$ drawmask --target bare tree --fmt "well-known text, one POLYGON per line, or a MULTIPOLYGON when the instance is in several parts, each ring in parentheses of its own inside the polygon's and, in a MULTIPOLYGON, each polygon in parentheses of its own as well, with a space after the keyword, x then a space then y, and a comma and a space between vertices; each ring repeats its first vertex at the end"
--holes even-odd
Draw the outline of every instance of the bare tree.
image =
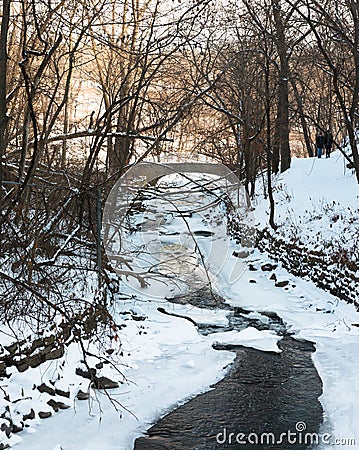
POLYGON ((323 3, 315 1, 307 2, 295 2, 285 0, 291 7, 296 9, 297 13, 307 22, 314 37, 320 53, 323 59, 322 64, 322 71, 330 75, 333 89, 349 140, 352 153, 352 160, 345 155, 353 165, 359 183, 359 157, 356 130, 358 122, 359 76, 359 56, 358 52, 359 38, 359 10, 357 1, 335 1, 329 0, 323 3))
POLYGON ((10 18, 10 6, 11 0, 3 0, 0 36, 0 184, 3 179, 3 156, 5 155, 6 147, 6 130, 8 118, 7 115, 7 81, 8 53, 7 51, 9 26, 10 18))

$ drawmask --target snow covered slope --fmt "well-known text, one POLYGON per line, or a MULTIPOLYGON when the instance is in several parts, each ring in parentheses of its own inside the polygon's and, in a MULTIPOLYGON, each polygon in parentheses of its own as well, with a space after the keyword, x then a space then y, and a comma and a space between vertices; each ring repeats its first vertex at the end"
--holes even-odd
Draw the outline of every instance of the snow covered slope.
MULTIPOLYGON (((279 175, 275 181, 274 194, 276 202, 275 220, 280 227, 280 235, 289 240, 304 244, 308 250, 324 250, 330 246, 332 251, 346 250, 350 258, 358 261, 359 215, 359 186, 352 171, 346 167, 347 162, 339 151, 332 153, 331 158, 309 158, 303 159, 293 158, 291 168, 283 174, 279 175)), ((256 213, 257 219, 261 227, 267 226, 268 208, 268 201, 261 195, 257 198, 256 213)))

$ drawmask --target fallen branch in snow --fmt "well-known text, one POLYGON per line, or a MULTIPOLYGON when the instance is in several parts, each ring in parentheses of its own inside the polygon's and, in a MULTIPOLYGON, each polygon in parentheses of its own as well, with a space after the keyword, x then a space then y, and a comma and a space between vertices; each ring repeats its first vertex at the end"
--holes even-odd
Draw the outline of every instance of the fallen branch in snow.
POLYGON ((165 308, 159 307, 157 309, 160 313, 168 315, 175 317, 181 318, 189 321, 195 326, 197 327, 199 325, 190 317, 189 317, 182 315, 174 313, 169 312, 164 309, 165 308))

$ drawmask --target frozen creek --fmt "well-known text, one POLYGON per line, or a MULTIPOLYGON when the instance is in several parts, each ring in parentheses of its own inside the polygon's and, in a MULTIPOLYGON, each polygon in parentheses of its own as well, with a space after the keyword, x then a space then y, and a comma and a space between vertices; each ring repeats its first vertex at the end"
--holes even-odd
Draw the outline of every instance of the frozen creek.
MULTIPOLYGON (((288 333, 282 320, 275 313, 263 315, 263 321, 259 318, 251 319, 248 311, 222 304, 221 308, 228 308, 228 324, 223 331, 242 330, 248 327, 253 327, 259 330, 273 330, 281 336, 278 346, 282 352, 273 352, 263 351, 238 345, 223 345, 213 346, 219 350, 228 349, 236 352, 236 358, 225 378, 214 385, 213 389, 196 397, 165 416, 147 431, 148 436, 138 438, 135 443, 134 450, 167 449, 203 450, 228 448, 239 449, 305 449, 310 447, 310 442, 302 432, 302 439, 299 432, 302 422, 306 424, 305 433, 318 433, 322 420, 322 408, 318 398, 322 392, 322 385, 310 355, 316 350, 309 341, 295 339, 288 333), (288 435, 288 430, 294 434, 288 435)), ((208 290, 204 289, 196 295, 181 296, 173 301, 191 303, 196 306, 213 308, 213 300, 208 290)), ((202 325, 197 331, 203 333, 214 332, 202 325)))
MULTIPOLYGON (((218 351, 229 350, 237 354, 224 379, 213 385, 211 390, 201 394, 166 415, 147 430, 147 435, 137 438, 134 444, 134 450, 165 449, 219 449, 223 448, 254 449, 260 448, 305 449, 311 445, 300 432, 319 433, 323 412, 318 398, 322 393, 322 383, 312 361, 312 353, 316 350, 312 342, 302 339, 296 339, 276 313, 268 311, 260 313, 229 305, 225 299, 211 292, 207 278, 213 274, 200 270, 205 259, 209 268, 218 254, 215 247, 220 241, 222 248, 226 242, 223 237, 226 233, 226 222, 220 228, 218 217, 225 214, 217 205, 198 215, 188 212, 192 208, 205 207, 211 200, 207 193, 197 192, 184 198, 174 192, 177 210, 168 219, 168 214, 158 211, 158 204, 149 194, 146 213, 134 221, 137 231, 129 241, 139 245, 139 235, 146 244, 149 255, 155 256, 160 263, 161 273, 166 273, 186 282, 185 294, 180 292, 167 299, 167 304, 157 309, 164 314, 171 314, 171 303, 187 305, 202 309, 225 310, 228 321, 227 325, 209 324, 197 324, 193 319, 189 318, 202 336, 217 333, 223 336, 240 332, 267 331, 277 336, 277 348, 272 351, 257 349, 231 342, 214 343, 213 347, 218 351), (201 250, 203 257, 196 266, 195 262, 201 250), (154 223, 160 234, 153 238, 154 223), (216 227, 210 224, 217 216, 216 227), (193 230, 192 237, 187 229, 193 230), (306 429, 301 429, 303 422, 306 429)), ((211 278, 215 282, 216 273, 211 278)))
MULTIPOLYGON (((141 274, 148 273, 147 284, 143 289, 137 278, 122 276, 114 306, 115 322, 120 324, 118 364, 125 377, 107 364, 99 373, 119 382, 120 388, 111 391, 111 396, 127 409, 116 409, 107 397, 91 390, 90 403, 75 400, 78 389, 88 385, 73 372, 82 357, 75 346, 68 347, 65 366, 56 362, 20 374, 14 373, 8 389, 13 400, 25 395, 23 402, 15 403, 17 409, 21 406, 27 414, 32 406, 37 411, 45 411, 50 396, 33 390, 34 383, 56 383, 57 389, 70 390, 73 408, 59 412, 44 421, 36 417, 23 432, 11 437, 11 445, 22 450, 131 450, 136 445, 145 448, 255 448, 255 439, 273 426, 272 434, 289 429, 291 442, 276 445, 264 442, 256 448, 304 448, 298 440, 323 420, 319 438, 330 432, 331 440, 319 446, 318 450, 355 448, 359 438, 358 395, 359 391, 358 370, 359 314, 353 306, 316 287, 312 282, 292 275, 257 250, 250 254, 247 269, 237 276, 234 272, 242 250, 241 243, 228 238, 225 208, 204 192, 173 178, 167 185, 170 189, 168 200, 166 186, 160 186, 159 197, 153 192, 146 191, 128 222, 128 253, 121 252, 128 263, 141 274), (212 289, 227 301, 214 301, 207 289, 208 285, 199 250, 210 273, 212 289), (247 435, 248 442, 228 444, 238 434, 247 435), (57 367, 61 369, 61 380, 53 378, 57 367), (175 422, 172 415, 179 417, 184 411, 181 421, 175 422), (298 441, 293 443, 293 432, 298 441)), ((352 187, 348 182, 347 196, 351 199, 352 187)), ((302 177, 304 168, 298 167, 298 176, 302 177)), ((94 357, 90 362, 93 366, 99 361, 94 357)))

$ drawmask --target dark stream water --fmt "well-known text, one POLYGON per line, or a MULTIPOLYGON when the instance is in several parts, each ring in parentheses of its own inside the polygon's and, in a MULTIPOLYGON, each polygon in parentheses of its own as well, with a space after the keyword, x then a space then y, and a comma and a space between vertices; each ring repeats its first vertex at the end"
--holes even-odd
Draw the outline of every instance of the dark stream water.
POLYGON ((192 303, 199 307, 228 309, 229 325, 223 328, 199 327, 198 331, 205 334, 215 331, 240 330, 252 325, 260 330, 267 329, 275 330, 282 338, 278 344, 282 353, 266 352, 241 346, 216 346, 218 350, 231 350, 236 352, 236 358, 225 378, 214 385, 213 389, 194 398, 165 416, 149 429, 146 436, 140 437, 135 441, 134 450, 166 449, 170 450, 251 449, 274 449, 297 450, 310 448, 316 437, 311 437, 308 433, 318 433, 322 420, 322 408, 318 398, 322 392, 322 383, 313 364, 311 356, 315 349, 312 343, 298 340, 289 334, 282 320, 274 313, 263 313, 263 319, 246 317, 249 312, 239 308, 234 308, 206 292, 200 292, 189 296, 179 297, 171 300, 180 303, 192 303))

